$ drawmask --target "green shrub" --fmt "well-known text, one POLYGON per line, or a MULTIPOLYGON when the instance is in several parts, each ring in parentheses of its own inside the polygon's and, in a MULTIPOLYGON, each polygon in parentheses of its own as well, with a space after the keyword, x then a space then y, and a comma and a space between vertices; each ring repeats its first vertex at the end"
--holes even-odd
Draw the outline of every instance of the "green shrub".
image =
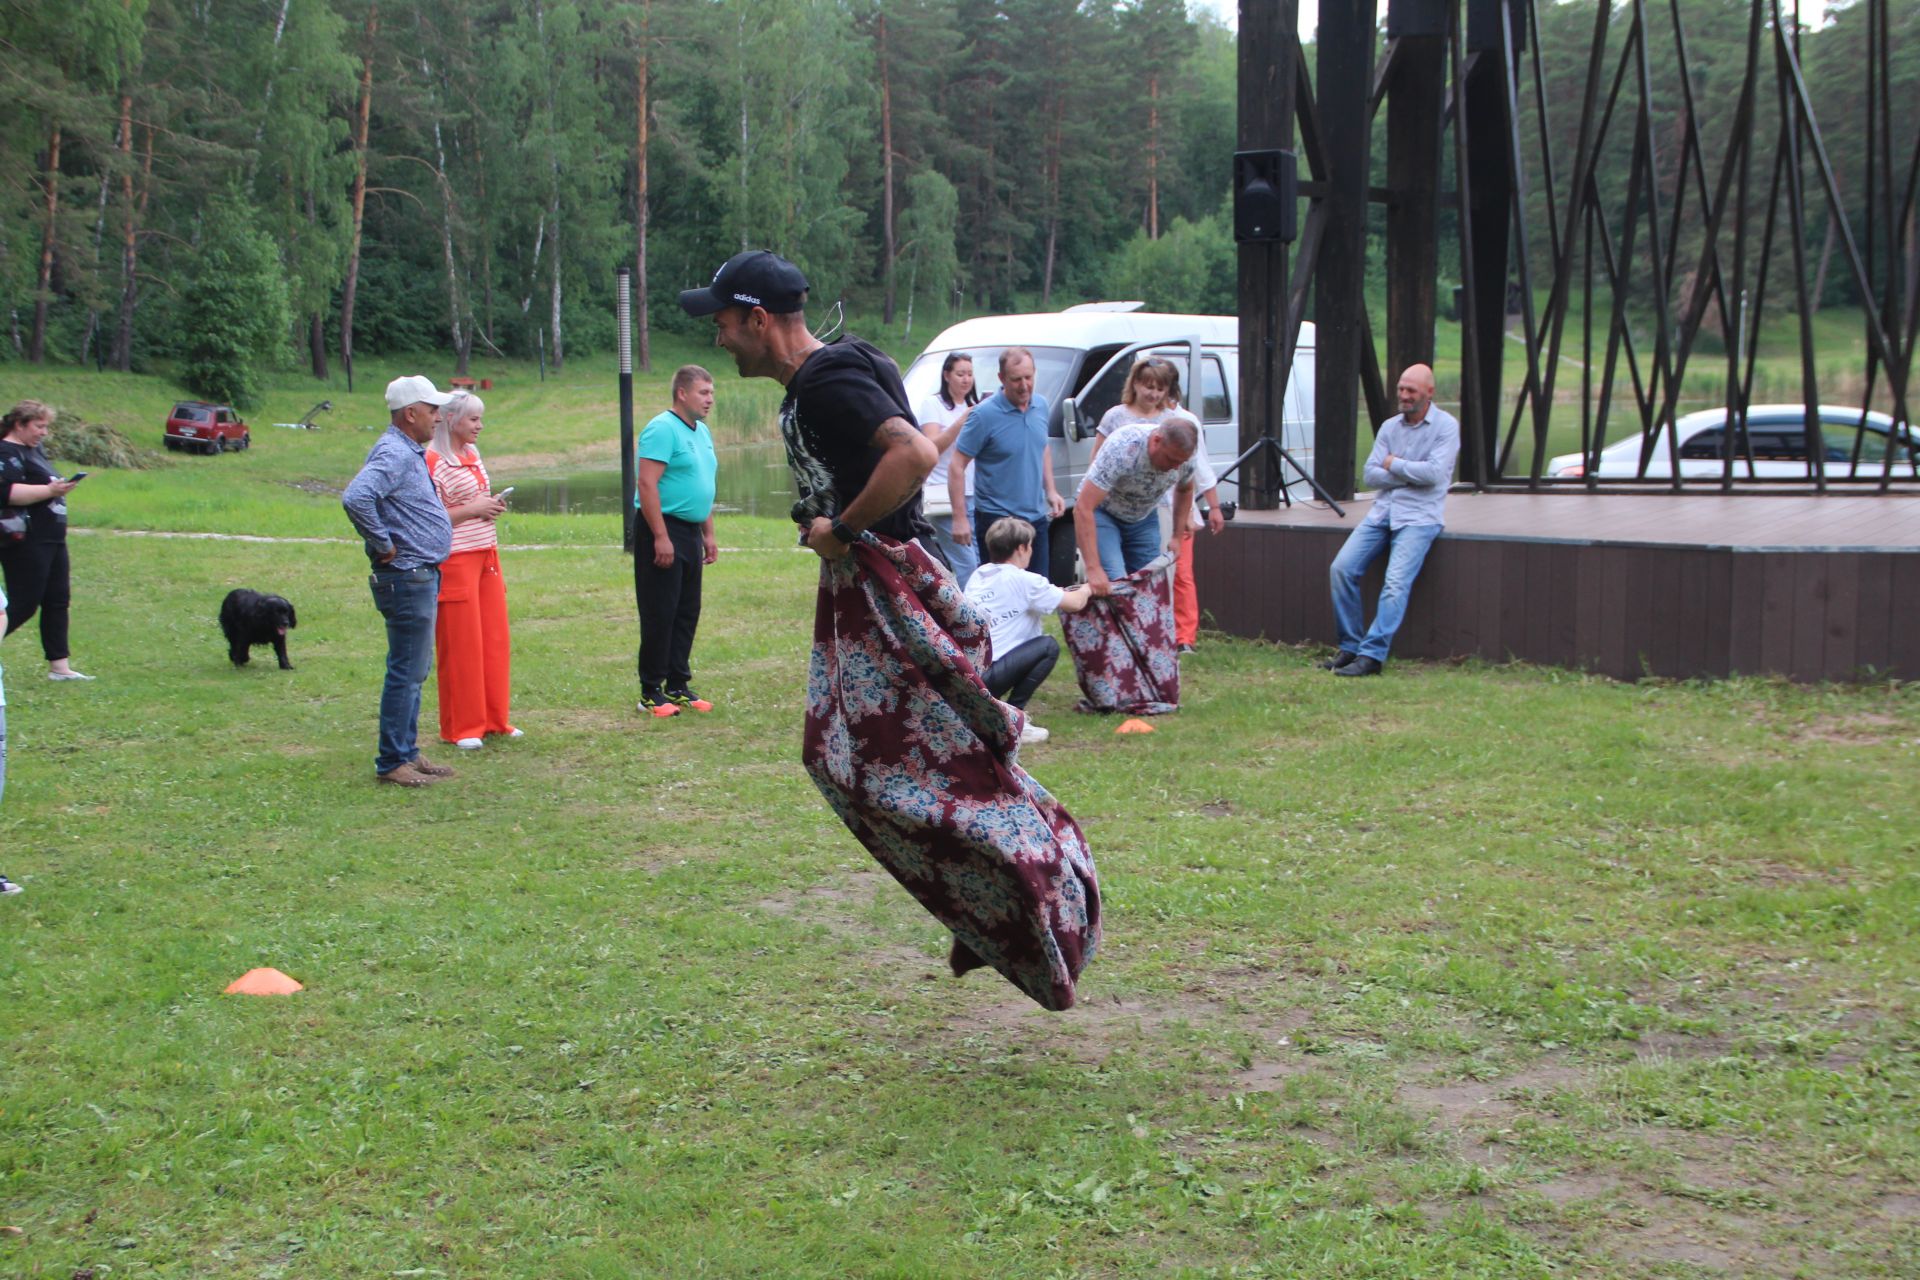
POLYGON ((1200 314, 1234 314, 1237 309, 1237 252, 1223 213, 1216 213, 1195 223, 1176 217, 1158 240, 1150 240, 1142 230, 1116 253, 1109 278, 1114 297, 1144 300, 1149 311, 1200 314))
POLYGON ((182 300, 182 334, 186 360, 180 375, 188 387, 206 398, 244 409, 257 407, 262 387, 261 366, 286 354, 289 311, 286 285, 273 241, 253 225, 248 210, 230 194, 210 202, 203 225, 201 246, 182 300))

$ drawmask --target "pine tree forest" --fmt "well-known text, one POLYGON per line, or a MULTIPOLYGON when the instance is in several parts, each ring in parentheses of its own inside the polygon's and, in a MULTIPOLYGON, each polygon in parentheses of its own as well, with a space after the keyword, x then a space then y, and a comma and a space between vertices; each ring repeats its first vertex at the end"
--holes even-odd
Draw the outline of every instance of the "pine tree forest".
MULTIPOLYGON (((193 317, 214 306, 244 308, 277 362, 350 373, 355 353, 448 352, 460 371, 477 352, 564 361, 613 346, 613 268, 630 265, 640 286, 636 351, 645 362, 649 329, 685 326, 672 297, 744 245, 772 247, 797 261, 824 297, 889 321, 913 307, 933 321, 986 309, 1049 309, 1096 297, 1138 297, 1161 309, 1232 311, 1234 259, 1227 199, 1235 132, 1235 37, 1214 15, 1173 0, 57 0, 0 0, 0 63, 10 104, 0 130, 0 359, 132 369, 188 360, 193 317)), ((1857 190, 1866 142, 1859 123, 1865 7, 1834 7, 1804 53, 1839 174, 1857 190)), ((1541 4, 1545 75, 1576 98, 1592 19, 1591 0, 1541 4)), ((1745 0, 1683 0, 1693 61, 1711 77, 1718 49, 1739 66, 1745 0)), ((1920 0, 1901 0, 1891 21, 1896 49, 1914 46, 1920 0)), ((1920 59, 1895 57, 1895 104, 1914 102, 1920 59)), ((1833 229, 1820 217, 1808 229, 1816 262, 1833 229)), ((1705 84, 1705 112, 1726 111, 1733 96, 1705 84)), ((1836 271, 1826 283, 1836 303, 1848 285, 1836 271)))

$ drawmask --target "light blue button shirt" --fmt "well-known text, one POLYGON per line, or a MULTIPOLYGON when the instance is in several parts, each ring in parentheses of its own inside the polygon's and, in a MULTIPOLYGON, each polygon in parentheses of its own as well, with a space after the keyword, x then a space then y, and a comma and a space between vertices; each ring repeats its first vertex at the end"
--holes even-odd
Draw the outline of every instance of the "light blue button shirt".
POLYGON ((444 503, 440 499, 425 468, 424 447, 391 424, 375 443, 361 469, 341 496, 344 509, 363 539, 368 557, 374 561, 391 548, 396 553, 393 560, 383 567, 398 572, 445 562, 451 550, 452 526, 444 503))
POLYGON ((1409 424, 1401 414, 1381 425, 1364 471, 1365 483, 1377 494, 1365 523, 1386 524, 1393 529, 1429 524, 1443 524, 1444 505, 1460 446, 1460 425, 1450 413, 1430 404, 1421 422, 1409 424), (1390 454, 1394 460, 1390 470, 1385 463, 1390 454))

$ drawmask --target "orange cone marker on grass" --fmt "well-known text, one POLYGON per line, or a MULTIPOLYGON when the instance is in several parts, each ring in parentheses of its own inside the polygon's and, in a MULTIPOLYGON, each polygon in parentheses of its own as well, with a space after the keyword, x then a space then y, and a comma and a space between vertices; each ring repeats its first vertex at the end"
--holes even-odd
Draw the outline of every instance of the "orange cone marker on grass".
POLYGON ((1129 718, 1121 723, 1114 731, 1119 734, 1143 734, 1155 732, 1154 726, 1144 720, 1137 718, 1129 718))
POLYGON ((252 969, 225 988, 225 993, 262 996, 277 995, 289 995, 303 990, 302 984, 274 968, 266 967, 252 969))

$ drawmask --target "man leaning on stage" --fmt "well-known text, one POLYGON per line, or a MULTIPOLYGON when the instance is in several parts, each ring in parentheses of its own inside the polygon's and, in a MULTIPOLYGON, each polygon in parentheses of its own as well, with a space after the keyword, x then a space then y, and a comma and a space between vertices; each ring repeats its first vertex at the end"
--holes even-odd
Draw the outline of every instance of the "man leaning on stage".
POLYGON ((1401 413, 1380 426, 1365 468, 1365 482, 1376 493, 1369 516, 1355 528, 1330 567, 1330 583, 1340 651, 1322 665, 1343 677, 1368 677, 1382 672, 1394 635, 1403 620, 1413 583, 1435 538, 1442 532, 1444 506, 1461 440, 1457 419, 1433 404, 1434 377, 1428 365, 1409 365, 1399 380, 1397 392, 1401 413), (1373 623, 1366 628, 1360 579, 1383 550, 1388 552, 1388 564, 1373 623))

